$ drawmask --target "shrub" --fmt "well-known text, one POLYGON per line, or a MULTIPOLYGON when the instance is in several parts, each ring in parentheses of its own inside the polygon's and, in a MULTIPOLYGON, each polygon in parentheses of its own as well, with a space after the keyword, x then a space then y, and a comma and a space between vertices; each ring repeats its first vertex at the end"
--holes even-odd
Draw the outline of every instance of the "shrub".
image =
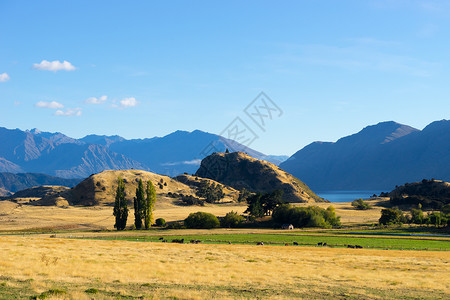
POLYGON ((220 226, 220 223, 217 217, 212 214, 203 212, 198 212, 194 213, 191 213, 184 221, 184 225, 188 228, 205 229, 216 228, 220 226))
POLYGON ((366 202, 362 199, 361 198, 356 200, 355 200, 350 204, 354 207, 359 210, 366 210, 371 208, 371 206, 366 202))
POLYGON ((318 227, 327 228, 336 227, 340 226, 340 217, 337 217, 335 213, 334 207, 331 206, 326 209, 321 208, 317 206, 299 207, 294 207, 289 204, 285 204, 276 208, 273 213, 272 217, 275 222, 279 224, 291 224, 297 227, 318 227))
POLYGON ((167 229, 180 229, 184 228, 184 225, 180 222, 173 222, 174 223, 170 223, 168 226, 167 224, 167 229))
POLYGON ((221 227, 231 228, 238 227, 245 219, 245 218, 237 214, 237 212, 231 211, 225 215, 225 217, 220 220, 221 227))
POLYGON ((94 288, 88 288, 90 289, 86 289, 85 292, 85 293, 92 294, 96 294, 100 291, 98 289, 94 288))
POLYGON ((165 219, 161 218, 159 218, 155 220, 155 225, 161 227, 165 226, 166 222, 165 219))

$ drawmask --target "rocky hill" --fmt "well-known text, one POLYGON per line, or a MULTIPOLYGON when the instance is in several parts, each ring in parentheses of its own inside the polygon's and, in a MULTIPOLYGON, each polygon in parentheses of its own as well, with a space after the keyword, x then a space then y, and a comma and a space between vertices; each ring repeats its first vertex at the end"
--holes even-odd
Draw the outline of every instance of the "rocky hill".
POLYGON ((409 183, 395 188, 390 194, 390 204, 397 206, 406 206, 409 208, 417 208, 420 203, 423 209, 441 209, 442 205, 450 204, 450 183, 438 180, 428 180, 424 179, 419 182, 409 183))
POLYGON ((280 164, 281 168, 300 178, 313 189, 318 191, 337 190, 392 190, 396 184, 404 182, 413 182, 428 178, 438 178, 449 181, 450 175, 450 121, 443 120, 432 123, 420 131, 409 126, 391 122, 384 122, 368 127, 353 135, 342 138, 335 142, 315 142, 298 151, 286 161, 280 164))
POLYGON ((221 183, 228 185, 238 190, 240 190, 244 188, 252 192, 271 192, 276 189, 283 190, 284 194, 284 199, 289 202, 322 202, 326 201, 315 194, 301 181, 273 164, 263 160, 256 159, 242 152, 234 152, 232 153, 215 153, 203 159, 199 168, 195 175, 206 178, 209 178, 221 183))

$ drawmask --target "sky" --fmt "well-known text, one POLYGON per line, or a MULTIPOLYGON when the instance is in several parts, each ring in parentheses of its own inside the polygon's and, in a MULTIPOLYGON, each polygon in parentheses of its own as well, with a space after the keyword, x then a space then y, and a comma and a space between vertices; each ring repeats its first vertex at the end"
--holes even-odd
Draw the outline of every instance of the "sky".
POLYGON ((450 118, 450 1, 438 0, 255 1, 0 1, 0 127, 60 132, 78 139, 88 134, 119 135, 129 139, 163 136, 177 130, 192 131, 196 129, 226 135, 237 122, 255 137, 248 146, 267 154, 291 155, 313 141, 333 141, 379 122, 391 120, 421 129, 433 121, 450 118))

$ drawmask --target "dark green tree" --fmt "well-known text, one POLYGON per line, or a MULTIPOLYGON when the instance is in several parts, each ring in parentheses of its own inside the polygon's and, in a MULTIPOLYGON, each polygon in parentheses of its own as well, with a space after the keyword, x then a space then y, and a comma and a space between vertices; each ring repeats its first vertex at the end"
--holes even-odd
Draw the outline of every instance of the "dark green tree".
POLYGON ((262 200, 263 196, 262 193, 257 193, 247 198, 247 201, 248 207, 245 212, 252 216, 257 218, 259 217, 263 217, 264 215, 264 209, 262 204, 262 200))
POLYGON ((238 214, 237 212, 232 211, 228 213, 220 220, 221 227, 228 228, 232 228, 237 227, 242 223, 244 222, 245 218, 238 214))
POLYGON ((135 227, 136 229, 140 229, 142 228, 145 208, 145 194, 142 180, 140 179, 139 178, 138 186, 136 190, 136 197, 134 197, 134 205, 135 223, 135 227))
POLYGON ((149 229, 153 222, 153 211, 156 200, 156 193, 155 188, 151 181, 147 181, 146 191, 146 195, 144 211, 144 221, 145 229, 149 229))
POLYGON ((411 209, 411 223, 418 224, 423 224, 424 222, 424 215, 422 210, 420 209, 411 209))
POLYGON ((123 181, 123 179, 119 177, 118 180, 118 184, 116 192, 113 214, 115 217, 115 222, 114 227, 118 230, 124 230, 126 226, 128 215, 128 211, 127 202, 125 198, 125 187, 123 181))
POLYGON ((371 208, 371 206, 365 201, 361 198, 353 201, 352 201, 351 205, 357 209, 360 210, 367 210, 371 208))
POLYGON ((382 209, 381 214, 381 216, 379 220, 379 224, 387 225, 394 224, 401 224, 406 222, 406 218, 403 214, 403 212, 396 208, 385 208, 387 209, 382 209))

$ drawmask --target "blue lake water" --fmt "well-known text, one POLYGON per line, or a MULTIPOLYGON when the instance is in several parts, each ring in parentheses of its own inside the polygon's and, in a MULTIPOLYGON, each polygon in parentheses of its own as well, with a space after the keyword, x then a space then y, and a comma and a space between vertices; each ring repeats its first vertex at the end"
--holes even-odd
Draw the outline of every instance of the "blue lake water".
POLYGON ((324 191, 316 192, 317 195, 330 201, 331 202, 347 202, 352 201, 359 198, 366 199, 370 198, 373 194, 379 195, 382 192, 386 192, 384 191, 373 190, 369 190, 367 191, 324 191))

